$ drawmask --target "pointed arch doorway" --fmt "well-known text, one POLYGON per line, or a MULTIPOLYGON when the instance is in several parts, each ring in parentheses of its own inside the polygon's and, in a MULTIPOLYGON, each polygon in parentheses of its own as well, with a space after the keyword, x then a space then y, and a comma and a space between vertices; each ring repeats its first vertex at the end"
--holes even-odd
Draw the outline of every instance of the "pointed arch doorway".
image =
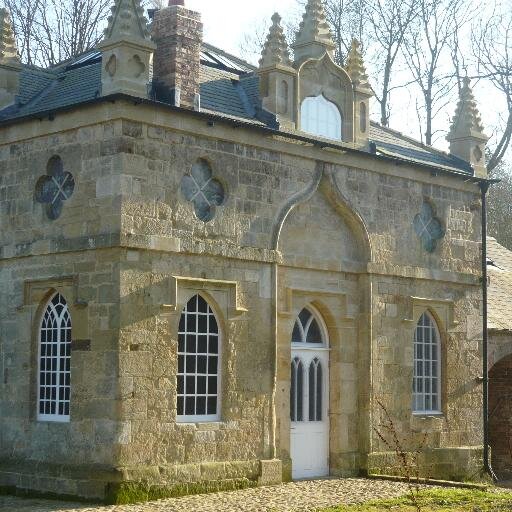
POLYGON ((326 476, 329 474, 329 426, 328 409, 329 391, 328 387, 329 379, 329 348, 326 331, 319 316, 313 308, 309 307, 303 309, 297 317, 292 334, 291 347, 290 404, 290 451, 292 462, 292 478, 296 479, 326 476))

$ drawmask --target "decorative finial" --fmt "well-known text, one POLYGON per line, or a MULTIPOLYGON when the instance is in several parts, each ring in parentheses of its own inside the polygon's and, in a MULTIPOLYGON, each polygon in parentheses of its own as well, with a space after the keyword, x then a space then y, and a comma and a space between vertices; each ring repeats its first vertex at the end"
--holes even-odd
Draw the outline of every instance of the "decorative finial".
POLYGON ((104 41, 109 40, 141 39, 150 40, 150 35, 149 30, 147 25, 147 21, 144 15, 144 10, 139 0, 115 0, 111 9, 112 13, 108 20, 108 25, 105 31, 104 41))
POLYGON ((262 52, 262 56, 259 62, 260 68, 265 68, 277 65, 291 66, 291 63, 289 49, 281 24, 281 16, 276 12, 272 17, 272 23, 262 52))
POLYGON ((489 138, 484 132, 484 128, 470 84, 470 79, 466 76, 463 80, 463 85, 460 91, 460 96, 459 100, 449 133, 446 138, 450 144, 450 154, 462 159, 471 164, 473 168, 475 175, 479 177, 487 177, 487 172, 485 158, 486 144, 489 138))
POLYGON ((144 98, 148 96, 148 86, 153 53, 156 47, 150 36, 144 12, 139 0, 115 0, 104 38, 97 47, 102 52, 102 95, 106 96, 112 94, 121 93, 144 98))
POLYGON ((471 80, 467 76, 463 78, 463 85, 460 92, 460 97, 450 131, 447 137, 449 141, 454 138, 458 138, 466 136, 479 136, 486 137, 484 134, 484 128, 479 111, 478 112, 477 104, 470 86, 471 80))
POLYGON ((17 49, 10 15, 7 9, 4 8, 0 8, 0 63, 7 64, 19 64, 20 61, 17 49))
POLYGON ((332 53, 336 47, 326 16, 323 4, 321 0, 308 0, 302 22, 296 35, 296 39, 293 46, 296 50, 296 57, 321 57, 321 55, 310 55, 304 51, 297 51, 302 47, 312 46, 323 47, 323 51, 332 53))
POLYGON ((351 48, 348 55, 345 69, 350 77, 355 87, 363 89, 371 90, 361 50, 360 49, 361 45, 357 39, 352 39, 351 48))

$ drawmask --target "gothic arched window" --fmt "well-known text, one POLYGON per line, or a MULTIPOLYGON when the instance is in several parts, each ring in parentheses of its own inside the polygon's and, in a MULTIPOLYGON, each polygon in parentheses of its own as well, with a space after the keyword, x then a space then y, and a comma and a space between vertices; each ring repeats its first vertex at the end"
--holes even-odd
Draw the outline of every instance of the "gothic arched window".
POLYGON ((220 338, 217 320, 212 310, 204 298, 200 295, 195 295, 188 302, 182 313, 179 324, 178 343, 177 405, 177 416, 179 421, 215 421, 219 419, 220 362, 220 338))
POLYGON ((292 422, 314 422, 323 421, 325 414, 324 403, 326 388, 326 376, 323 371, 328 369, 328 344, 318 317, 308 308, 304 308, 299 314, 295 322, 292 334, 292 354, 290 384, 290 417, 292 422))
POLYGON ((429 313, 425 312, 420 318, 415 329, 414 344, 413 400, 413 412, 422 414, 429 413, 437 413, 441 412, 441 350, 439 333, 434 319, 429 313))
POLYGON ((307 133, 335 140, 342 140, 342 118, 338 107, 333 103, 327 100, 322 94, 316 97, 308 97, 303 100, 301 107, 301 129, 307 133))
POLYGON ((301 343, 324 344, 324 338, 318 321, 310 310, 305 307, 299 314, 295 322, 292 334, 292 343, 301 343))
POLYGON ((45 421, 69 421, 70 415, 71 370, 70 366, 71 350, 71 316, 66 302, 63 296, 57 292, 49 302, 43 314, 39 332, 38 379, 38 420, 45 421))

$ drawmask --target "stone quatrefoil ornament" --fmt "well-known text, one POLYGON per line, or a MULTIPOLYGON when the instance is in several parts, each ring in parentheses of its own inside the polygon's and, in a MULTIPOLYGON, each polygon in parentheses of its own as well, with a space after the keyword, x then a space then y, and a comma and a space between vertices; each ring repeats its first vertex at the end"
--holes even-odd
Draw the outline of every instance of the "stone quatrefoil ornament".
POLYGON ((63 206, 63 202, 67 200, 72 196, 75 186, 74 178, 71 173, 64 171, 62 160, 59 156, 54 156, 49 161, 47 165, 47 174, 38 179, 36 186, 35 197, 38 202, 46 205, 46 211, 49 219, 54 220, 58 218, 61 214, 63 206))
POLYGON ((225 195, 224 187, 219 181, 214 178, 209 164, 204 160, 199 160, 192 166, 191 173, 183 176, 181 184, 181 191, 186 200, 193 204, 197 218, 206 223, 210 221, 214 218, 216 211, 216 207, 220 206, 224 203, 225 195))
POLYGON ((421 212, 415 216, 414 225, 415 230, 423 245, 424 250, 430 253, 434 252, 436 248, 438 240, 440 240, 445 236, 445 232, 439 219, 435 217, 433 208, 428 202, 424 202, 421 209, 421 212))

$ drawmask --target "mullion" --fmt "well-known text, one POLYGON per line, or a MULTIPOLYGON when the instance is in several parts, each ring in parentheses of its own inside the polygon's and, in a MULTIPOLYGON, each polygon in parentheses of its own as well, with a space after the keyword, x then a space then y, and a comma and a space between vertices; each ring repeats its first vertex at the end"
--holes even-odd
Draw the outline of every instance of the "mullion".
POLYGON ((69 348, 71 335, 71 320, 67 306, 62 296, 58 294, 51 300, 46 309, 40 330, 39 367, 39 403, 38 408, 39 414, 50 417, 69 416, 70 390, 70 352, 69 348))
MULTIPOLYGON (((212 355, 210 351, 211 328, 209 320, 215 316, 206 302, 206 311, 200 311, 200 297, 197 295, 187 304, 183 311, 185 330, 178 333, 184 337, 184 352, 178 352, 178 357, 183 357, 183 373, 177 374, 183 377, 184 381, 183 394, 179 394, 184 404, 184 410, 178 412, 186 416, 192 415, 197 416, 208 415, 208 398, 217 399, 217 389, 213 392, 209 385, 209 377, 214 377, 218 380, 218 364, 215 373, 209 373, 209 359, 212 355), (191 335, 194 339, 194 352, 191 352, 188 341, 191 335), (192 399, 194 404, 193 411, 187 408, 187 403, 191 403, 192 399), (194 382, 194 389, 187 385, 188 379, 194 382), (188 366, 189 358, 193 358, 193 368, 188 366), (203 366, 205 366, 204 371, 200 371, 200 357, 203 366), (189 330, 189 326, 195 328, 189 330), (203 348, 199 347, 202 342, 203 348), (191 311, 192 307, 196 311, 191 311)), ((204 310, 204 304, 201 305, 204 310)))
POLYGON ((433 324, 433 320, 426 314, 423 314, 416 328, 414 343, 414 374, 413 385, 414 405, 416 410, 420 404, 419 411, 427 412, 439 409, 439 342, 437 332, 433 324), (420 376, 418 372, 420 366, 422 370, 420 376), (436 352, 434 356, 434 348, 436 352), (421 383, 421 390, 419 386, 421 383))

